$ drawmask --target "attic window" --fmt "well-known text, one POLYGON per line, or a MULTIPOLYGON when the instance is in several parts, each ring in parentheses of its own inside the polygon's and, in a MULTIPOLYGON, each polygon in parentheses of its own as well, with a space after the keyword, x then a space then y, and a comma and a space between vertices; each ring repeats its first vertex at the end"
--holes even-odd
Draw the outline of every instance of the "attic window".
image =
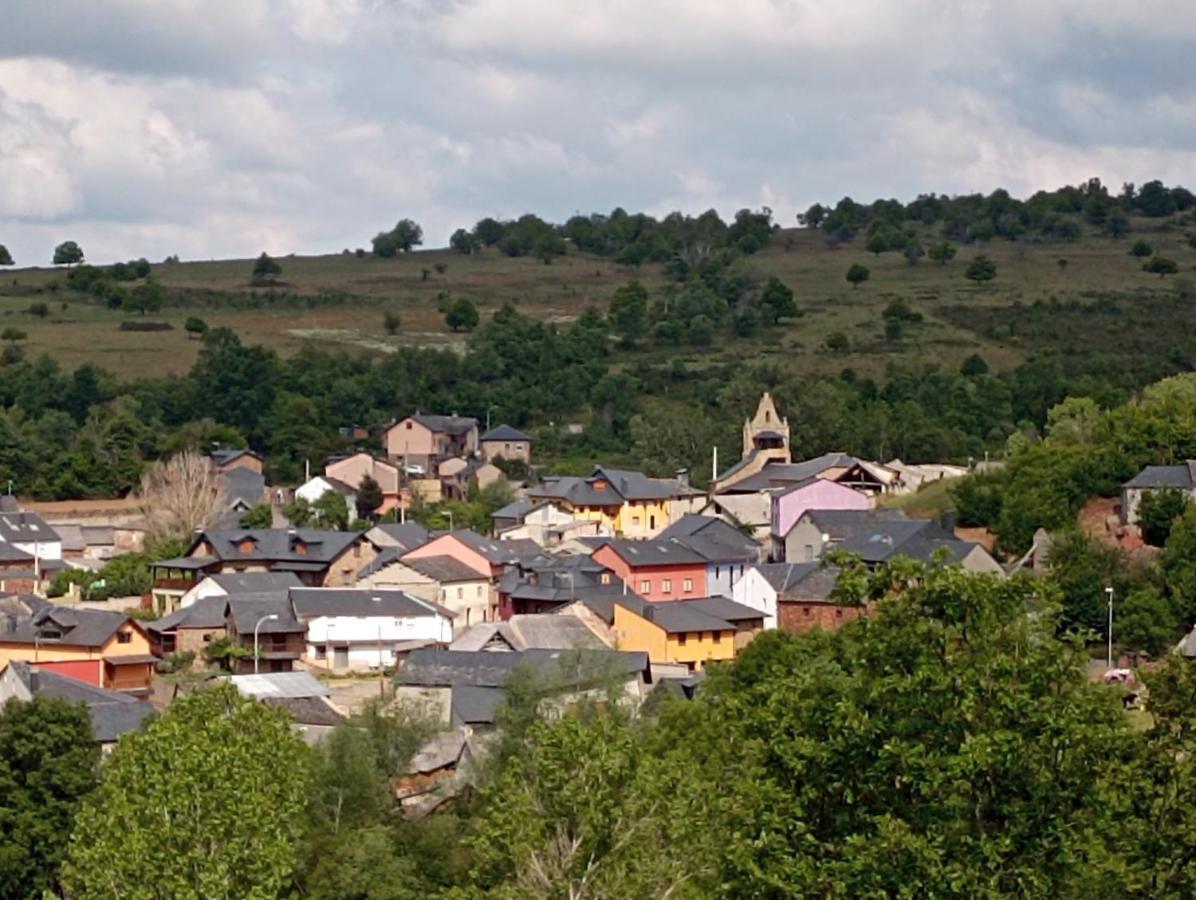
POLYGON ((593 484, 595 490, 600 491, 604 491, 607 486, 606 482, 601 480, 596 480, 593 484))
POLYGON ((408 421, 405 426, 407 430, 412 430, 413 426, 413 424, 409 421, 408 421))
POLYGON ((119 631, 117 634, 117 642, 120 644, 127 644, 131 642, 131 633, 127 631, 119 631))
POLYGON ((251 538, 247 538, 240 543, 239 547, 240 553, 252 553, 255 548, 255 541, 251 538))
POLYGON ((44 640, 58 640, 62 638, 62 631, 57 628, 52 626, 50 627, 43 626, 40 631, 40 638, 44 640))
POLYGON ((306 555, 308 551, 308 545, 301 539, 297 539, 293 548, 295 553, 302 555, 306 555))

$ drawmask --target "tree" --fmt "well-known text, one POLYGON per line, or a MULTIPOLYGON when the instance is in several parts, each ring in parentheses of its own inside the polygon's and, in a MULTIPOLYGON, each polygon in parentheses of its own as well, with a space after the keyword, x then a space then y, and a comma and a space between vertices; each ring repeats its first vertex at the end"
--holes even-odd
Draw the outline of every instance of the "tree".
POLYGON ((962 362, 960 372, 965 377, 972 378, 989 373, 989 367, 985 361, 979 354, 973 353, 962 362))
POLYGON ((356 509, 358 517, 364 519, 372 519, 385 500, 381 487, 378 482, 369 475, 365 475, 360 482, 356 494, 356 509))
POLYGON ((27 312, 35 317, 45 319, 48 315, 49 309, 46 303, 42 302, 36 302, 29 305, 27 312))
POLYGON ((801 226, 813 229, 819 228, 826 216, 828 211, 821 203, 815 203, 804 212, 797 214, 797 221, 801 226))
POLYGON ((472 232, 479 242, 486 246, 493 246, 501 241, 506 229, 503 223, 491 217, 485 217, 477 222, 472 232))
POLYGON ((65 241, 55 248, 52 261, 54 265, 66 265, 69 267, 74 264, 81 263, 84 259, 84 254, 82 249, 75 241, 65 241))
POLYGON ((1172 603, 1151 586, 1142 586, 1132 591, 1120 601, 1114 625, 1114 637, 1117 644, 1124 649, 1134 651, 1144 651, 1155 657, 1161 656, 1175 644, 1179 627, 1179 621, 1172 603))
POLYGON ((1154 252, 1152 246, 1144 240, 1139 239, 1133 243, 1128 252, 1132 256, 1139 258, 1143 258, 1150 257, 1154 252))
POLYGON ((224 509, 224 498, 222 484, 210 461, 193 450, 187 449, 151 466, 143 476, 137 495, 138 511, 146 519, 147 538, 154 540, 174 539, 190 540, 197 529, 210 527, 224 509))
POLYGON ((776 325, 782 318, 792 318, 798 316, 798 309, 791 289, 774 276, 769 278, 760 296, 758 305, 762 316, 770 324, 776 325))
POLYGON ((391 232, 397 249, 404 252, 410 252, 414 247, 422 244, 422 228, 410 218, 402 218, 391 232))
POLYGON ((853 263, 846 272, 846 279, 852 286, 855 289, 870 278, 870 272, 868 268, 858 263, 853 263))
POLYGON ((255 261, 252 272, 251 284, 271 284, 275 282, 277 277, 281 272, 281 266, 264 251, 255 261))
POLYGON ((476 236, 472 234, 464 228, 457 228, 450 237, 449 248, 459 253, 471 255, 480 249, 481 242, 476 236))
POLYGON ((608 315, 613 329, 620 339, 620 343, 625 347, 633 347, 642 337, 646 329, 648 312, 648 292, 639 281, 633 280, 617 288, 610 301, 608 315))
POLYGON ((311 505, 312 512, 318 525, 323 528, 342 531, 348 528, 350 512, 347 500, 343 494, 335 490, 327 490, 316 499, 311 505))
POLYGON ((824 342, 827 349, 833 352, 838 353, 847 351, 850 347, 850 343, 846 334, 841 331, 835 331, 828 335, 824 342))
POLYGON ((1102 226, 1102 231, 1106 236, 1116 239, 1124 236, 1129 233, 1130 227, 1130 223, 1129 219, 1123 211, 1118 207, 1113 207, 1109 212, 1102 226))
POLYGON ((972 259, 965 271, 965 277, 973 282, 978 286, 995 278, 997 273, 996 266, 987 256, 980 255, 972 259))
POLYGON ((133 289, 128 307, 143 315, 147 312, 155 312, 161 309, 164 301, 165 293, 160 284, 149 277, 145 282, 133 289))
POLYGON ((916 240, 910 240, 907 244, 905 248, 904 254, 907 261, 911 266, 915 266, 919 263, 921 258, 925 255, 925 251, 920 242, 916 240))
POLYGON ((294 871, 308 785, 308 753, 301 739, 292 733, 287 713, 241 695, 233 685, 223 684, 179 698, 141 733, 125 737, 110 758, 100 787, 88 798, 78 816, 63 878, 67 895, 78 900, 117 896, 138 900, 166 897, 278 897, 294 871))
POLYGON ((250 529, 268 529, 273 527, 273 512, 269 503, 258 503, 247 510, 240 516, 238 524, 241 528, 250 529))
POLYGON ((462 297, 451 303, 444 316, 446 325, 454 332, 463 331, 472 331, 479 324, 479 315, 476 306, 467 298, 462 297))
POLYGON ((14 265, 14 260, 7 248, 4 245, 0 244, 0 266, 10 266, 14 265))
POLYGON ((392 233, 386 232, 382 232, 375 236, 372 240, 373 255, 384 258, 390 258, 395 256, 398 250, 398 246, 392 233))
POLYGON ((1180 490, 1147 491, 1143 495, 1139 504, 1138 518, 1143 540, 1150 545, 1158 547, 1165 545, 1171 532, 1172 526, 1189 508, 1190 502, 1187 496, 1180 490))
POLYGON ((20 329, 10 326, 3 329, 0 333, 0 339, 14 344, 27 338, 27 333, 20 329))
POLYGON ((928 255, 931 260, 944 266, 954 258, 957 252, 957 248, 948 242, 944 241, 943 242, 932 244, 928 251, 928 255))
POLYGON ((59 868, 65 856, 74 820, 84 798, 96 787, 99 753, 86 707, 55 698, 36 697, 30 701, 9 700, 0 710, 0 833, 0 896, 18 898, 57 895, 59 868))
POLYGON ((314 517, 312 505, 305 498, 297 497, 283 508, 283 515, 294 528, 305 527, 311 525, 314 517))
POLYGON ((184 327, 189 339, 195 339, 202 338, 203 334, 207 332, 208 328, 207 324, 202 318, 195 316, 190 316, 185 320, 184 327))
POLYGON ((384 329, 388 335, 394 335, 399 331, 401 324, 401 319, 399 313, 393 310, 389 310, 384 313, 383 322, 384 329))
POLYGON ((1170 274, 1176 274, 1179 270, 1178 265, 1175 260, 1159 255, 1155 255, 1143 266, 1143 270, 1153 274, 1157 274, 1162 278, 1170 274))

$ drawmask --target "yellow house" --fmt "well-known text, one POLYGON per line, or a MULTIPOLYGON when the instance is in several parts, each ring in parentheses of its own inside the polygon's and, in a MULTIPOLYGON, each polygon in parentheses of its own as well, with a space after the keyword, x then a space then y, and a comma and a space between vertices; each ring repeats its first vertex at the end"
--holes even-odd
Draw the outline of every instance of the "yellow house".
POLYGON ((647 652, 651 663, 677 663, 687 665, 691 671, 701 670, 707 662, 733 659, 743 645, 763 627, 763 613, 720 598, 712 598, 720 605, 708 608, 708 601, 646 602, 632 596, 620 597, 615 603, 613 629, 617 650, 647 652), (711 609, 729 613, 734 621, 715 614, 711 609))
POLYGON ((151 654, 147 632, 136 622, 123 614, 110 611, 46 605, 32 610, 30 615, 12 615, 0 629, 0 670, 13 660, 25 661, 98 686, 138 695, 148 694, 155 658, 151 654))
POLYGON ((540 485, 529 489, 528 498, 534 502, 545 500, 554 501, 580 519, 598 522, 606 533, 629 538, 649 538, 657 535, 685 512, 701 505, 705 495, 691 488, 681 480, 652 478, 639 472, 597 466, 589 477, 565 476, 549 477, 540 485))

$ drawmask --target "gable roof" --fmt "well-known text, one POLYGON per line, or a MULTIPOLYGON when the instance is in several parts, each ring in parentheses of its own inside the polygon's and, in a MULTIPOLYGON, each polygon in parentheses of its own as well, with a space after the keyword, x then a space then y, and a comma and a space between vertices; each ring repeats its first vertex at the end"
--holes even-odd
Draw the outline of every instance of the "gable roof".
POLYGON ((521 522, 524 516, 535 507, 547 502, 543 501, 539 504, 535 504, 525 499, 518 499, 496 510, 491 514, 491 518, 496 519, 512 519, 521 522))
POLYGON ((958 562, 976 547, 975 543, 960 540, 933 520, 915 520, 879 522, 865 532, 858 533, 839 544, 839 549, 859 555, 864 562, 880 563, 896 556, 902 556, 921 561, 930 561, 937 555, 945 553, 948 562, 958 562))
POLYGON ((251 594, 231 595, 227 598, 228 618, 232 623, 236 632, 243 635, 251 635, 260 622, 259 634, 306 632, 306 626, 298 622, 294 615, 288 595, 283 591, 251 594), (264 619, 272 614, 277 619, 264 619))
POLYGON ((838 580, 839 568, 832 566, 824 566, 820 562, 786 563, 759 564, 754 568, 776 592, 778 600, 798 598, 802 600, 828 600, 838 580))
POLYGON ((702 556, 709 562, 720 562, 745 560, 754 562, 759 556, 759 545, 751 538, 746 536, 736 528, 720 518, 688 513, 658 536, 657 540, 664 539, 677 541, 702 556))
POLYGON ((478 423, 476 418, 451 415, 439 415, 417 412, 408 417, 432 431, 458 436, 466 433, 476 428, 478 423))
POLYGON ((45 605, 26 617, 0 618, 0 643, 13 643, 94 647, 100 647, 109 640, 116 631, 127 624, 136 629, 141 627, 123 613, 105 610, 45 605), (48 638, 43 634, 46 629, 52 629, 61 633, 60 637, 48 638))
POLYGON ((57 542, 61 540, 56 531, 37 513, 24 511, 0 511, 0 541, 28 543, 35 542, 57 542))
POLYGON ((453 618, 454 614, 436 604, 419 599, 404 591, 393 589, 369 590, 346 588, 295 588, 290 590, 289 597, 296 618, 333 617, 385 617, 408 618, 438 616, 453 618))
POLYGON ((652 622, 667 633, 674 634, 691 633, 707 631, 717 632, 735 630, 735 626, 727 620, 704 610, 693 601, 648 602, 636 597, 619 597, 615 602, 648 621, 652 622))
POLYGON ((227 676, 227 680, 233 684, 241 695, 258 698, 301 698, 330 696, 331 692, 327 685, 318 680, 312 673, 304 671, 260 673, 227 676))
POLYGON ((146 623, 146 629, 151 632, 161 633, 179 629, 193 628, 216 629, 224 626, 228 600, 225 596, 199 598, 189 605, 151 622, 146 623))
POLYGON ((406 522, 404 523, 379 523, 373 527, 381 532, 394 542, 396 546, 404 550, 410 550, 422 545, 430 540, 431 534, 425 527, 417 522, 406 522))
POLYGON ((528 496, 533 498, 562 499, 576 506, 603 506, 620 505, 625 501, 662 500, 699 493, 674 479, 654 478, 637 471, 596 466, 592 474, 584 478, 576 476, 558 476, 545 478, 542 484, 529 489, 528 496))
POLYGON ((299 563, 316 564, 317 569, 330 563, 356 541, 364 538, 361 533, 353 531, 333 531, 307 528, 289 529, 209 529, 202 532, 195 538, 185 555, 190 556, 203 540, 207 541, 215 558, 222 561, 255 560, 286 564, 299 563), (254 549, 242 553, 241 544, 247 540, 252 542, 254 549), (295 549, 301 544, 307 549, 301 554, 295 549))
POLYGON ((86 705, 90 716, 93 736, 99 743, 111 743, 127 732, 134 731, 155 711, 150 703, 124 694, 87 683, 51 670, 38 668, 35 664, 21 661, 11 661, 8 666, 34 696, 51 697, 86 705))
POLYGON ((1171 488, 1183 490, 1190 490, 1196 486, 1196 460, 1178 464, 1146 466, 1129 481, 1124 484, 1124 488, 1137 488, 1158 489, 1171 488))
POLYGON ((246 448, 230 448, 226 449, 217 449, 212 451, 207 455, 218 465, 223 466, 241 457, 246 456, 261 460, 261 457, 253 451, 246 448))
POLYGON ((533 649, 503 653, 419 649, 410 652, 400 666, 394 680, 399 685, 502 687, 515 669, 523 667, 542 679, 550 686, 565 687, 577 682, 579 668, 587 675, 600 679, 608 675, 627 675, 649 671, 647 653, 610 650, 579 650, 533 649))
POLYGON ((735 623, 744 621, 763 620, 765 614, 759 610, 734 601, 726 597, 717 596, 692 600, 666 601, 664 605, 671 603, 680 603, 714 617, 730 623, 735 623))
POLYGON ((451 556, 442 555, 438 556, 412 558, 402 560, 402 564, 416 572, 438 583, 449 583, 485 580, 485 576, 451 556))
POLYGON ((212 574, 206 577, 230 594, 235 593, 256 593, 268 591, 285 590, 291 587, 301 586, 302 582, 294 572, 228 572, 212 574))
POLYGON ((507 564, 542 554, 544 549, 530 539, 498 540, 485 537, 471 530, 463 529, 450 532, 452 536, 482 556, 493 565, 507 564))
POLYGON ((649 540, 607 539, 602 546, 608 546, 632 568, 659 566, 694 565, 705 565, 708 561, 706 556, 679 540, 662 540, 658 538, 649 540))
POLYGON ((579 648, 600 649, 606 646, 581 619, 575 616, 551 614, 516 614, 507 621, 480 623, 466 629, 450 644, 449 650, 481 650, 496 636, 514 650, 539 649, 564 649, 579 648))
POLYGON ((730 485, 725 490, 729 492, 747 493, 765 490, 802 481, 819 476, 824 471, 834 468, 847 468, 859 462, 856 458, 842 452, 831 452, 811 459, 794 463, 768 463, 760 471, 730 485))
POLYGON ((520 441, 529 442, 533 439, 527 434, 506 424, 501 424, 491 429, 481 436, 480 440, 484 442, 489 441, 520 441))
POLYGON ((812 509, 804 512, 797 522, 807 521, 819 528, 833 541, 840 542, 868 532, 888 522, 911 521, 902 511, 886 509, 851 510, 826 510, 812 509))

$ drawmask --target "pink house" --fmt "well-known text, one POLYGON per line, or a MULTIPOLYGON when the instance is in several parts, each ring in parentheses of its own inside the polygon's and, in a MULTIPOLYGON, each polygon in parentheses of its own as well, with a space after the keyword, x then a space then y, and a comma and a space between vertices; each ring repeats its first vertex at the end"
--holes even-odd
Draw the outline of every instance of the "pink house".
POLYGON ((604 544, 593 553, 592 560, 612 570, 629 590, 650 601, 665 601, 704 598, 708 596, 707 572, 708 566, 706 558, 678 542, 669 540, 613 540, 604 544))
POLYGON ((543 554, 542 548, 533 541, 524 539, 508 540, 496 540, 485 537, 470 530, 459 530, 438 535, 426 543, 400 556, 401 561, 443 556, 449 557, 491 580, 488 621, 497 621, 499 611, 498 604, 497 581, 508 565, 543 554))
POLYGON ((363 452, 359 452, 348 456, 331 460, 326 465, 324 473, 326 477, 333 478, 355 488, 359 488, 363 478, 368 475, 378 483, 383 493, 383 502, 377 513, 383 514, 400 504, 400 473, 397 465, 363 452))
POLYGON ((817 477, 812 477, 777 491, 772 495, 771 518, 772 557, 776 561, 783 561, 785 557, 785 540, 796 523, 808 510, 866 510, 872 508, 872 500, 867 494, 831 480, 817 477))

